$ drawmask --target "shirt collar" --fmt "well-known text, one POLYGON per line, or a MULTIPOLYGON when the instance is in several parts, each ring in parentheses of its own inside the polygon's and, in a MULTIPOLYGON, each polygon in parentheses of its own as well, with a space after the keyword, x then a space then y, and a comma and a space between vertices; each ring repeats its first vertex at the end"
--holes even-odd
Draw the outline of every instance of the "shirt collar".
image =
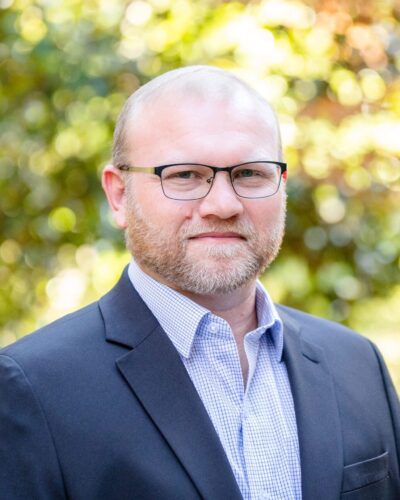
POLYGON ((264 331, 269 330, 276 352, 276 356, 279 363, 282 359, 284 342, 283 335, 283 323, 273 302, 267 291, 259 280, 257 281, 256 296, 256 304, 258 323, 258 329, 264 328, 264 331))
POLYGON ((128 272, 129 277, 133 285, 141 297, 152 312, 180 354, 185 357, 189 357, 194 339, 198 326, 204 317, 211 314, 208 310, 176 291, 154 279, 140 269, 136 262, 132 259, 129 265, 128 272))
MULTIPOLYGON (((128 268, 128 275, 133 285, 143 300, 152 312, 182 357, 189 358, 195 337, 201 322, 207 322, 212 320, 213 313, 180 293, 154 279, 140 269, 136 262, 132 259, 128 268)), ((281 361, 283 349, 283 324, 273 303, 268 293, 259 280, 257 281, 256 296, 256 303, 258 322, 257 332, 261 335, 269 329, 275 347, 277 359, 281 361)))

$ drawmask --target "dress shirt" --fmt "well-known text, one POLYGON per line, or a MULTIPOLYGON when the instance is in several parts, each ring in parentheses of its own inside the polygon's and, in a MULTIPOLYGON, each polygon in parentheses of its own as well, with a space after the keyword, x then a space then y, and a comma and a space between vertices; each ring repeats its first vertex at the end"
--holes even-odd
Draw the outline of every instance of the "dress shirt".
POLYGON ((285 364, 282 355, 284 341, 282 323, 270 298, 260 282, 257 283, 256 304, 258 327, 245 335, 244 346, 249 365, 247 383, 245 387, 236 342, 229 324, 224 320, 176 291, 158 282, 142 271, 133 259, 129 266, 129 276, 132 283, 174 345, 205 407, 222 444, 244 500, 301 500, 301 474, 297 428, 293 400, 285 364))

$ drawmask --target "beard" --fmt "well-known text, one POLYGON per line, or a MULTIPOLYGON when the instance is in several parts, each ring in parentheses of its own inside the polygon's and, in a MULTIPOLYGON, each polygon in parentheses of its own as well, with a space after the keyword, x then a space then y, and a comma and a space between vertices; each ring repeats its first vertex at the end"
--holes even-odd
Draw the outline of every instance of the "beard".
POLYGON ((197 294, 226 294, 246 285, 262 273, 276 257, 281 246, 284 233, 286 210, 285 199, 278 218, 272 227, 266 227, 258 232, 249 220, 240 220, 236 217, 224 220, 217 219, 199 223, 188 222, 173 234, 167 226, 160 226, 147 221, 131 193, 126 198, 127 225, 125 233, 126 245, 139 265, 161 277, 163 282, 176 289, 197 294), (200 234, 211 232, 237 232, 243 239, 230 243, 205 245, 190 239, 200 234))

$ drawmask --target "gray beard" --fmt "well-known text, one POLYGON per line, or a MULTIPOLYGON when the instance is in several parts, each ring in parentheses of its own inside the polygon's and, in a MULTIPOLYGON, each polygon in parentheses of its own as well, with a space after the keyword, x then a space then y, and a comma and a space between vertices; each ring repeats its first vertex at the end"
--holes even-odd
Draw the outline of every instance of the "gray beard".
POLYGON ((250 223, 233 219, 186 227, 182 227, 177 234, 171 235, 146 221, 142 215, 140 208, 129 195, 129 201, 127 205, 128 223, 125 233, 126 245, 138 263, 163 278, 163 281, 174 288, 197 294, 226 294, 246 285, 264 271, 275 258, 279 251, 283 239, 285 218, 285 209, 281 214, 273 229, 260 235, 252 228, 250 223), (202 259, 190 259, 187 250, 189 243, 188 238, 199 233, 213 231, 219 232, 224 231, 235 232, 244 236, 246 240, 228 245, 211 245, 203 250, 202 259))

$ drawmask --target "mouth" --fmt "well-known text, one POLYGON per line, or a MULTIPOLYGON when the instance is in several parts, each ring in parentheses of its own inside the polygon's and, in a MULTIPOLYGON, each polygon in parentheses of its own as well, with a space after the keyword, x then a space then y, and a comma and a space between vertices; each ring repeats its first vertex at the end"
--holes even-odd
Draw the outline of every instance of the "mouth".
POLYGON ((232 232, 207 232, 205 233, 201 233, 197 235, 190 237, 189 240, 200 241, 205 241, 207 240, 215 242, 218 241, 222 241, 229 242, 241 240, 242 241, 246 241, 246 238, 242 235, 238 233, 232 232))

